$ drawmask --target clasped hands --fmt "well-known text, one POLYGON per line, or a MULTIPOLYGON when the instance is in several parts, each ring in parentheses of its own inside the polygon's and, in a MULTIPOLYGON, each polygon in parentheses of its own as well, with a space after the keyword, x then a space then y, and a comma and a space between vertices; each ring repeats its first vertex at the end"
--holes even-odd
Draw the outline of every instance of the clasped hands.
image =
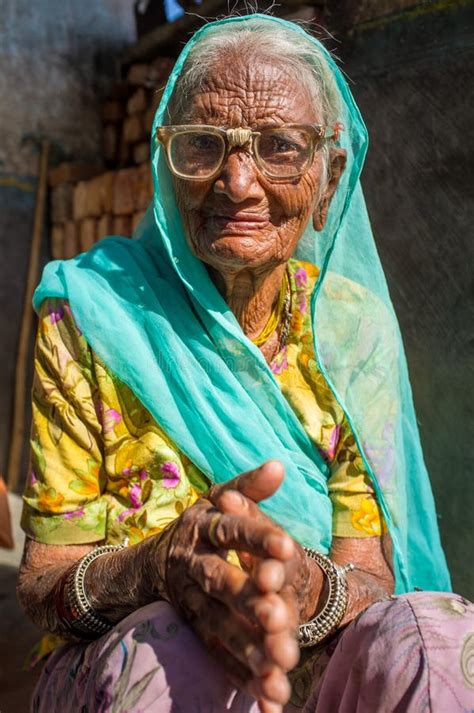
POLYGON ((269 461, 256 470, 241 475, 221 486, 213 486, 208 494, 183 513, 170 527, 165 558, 158 557, 160 576, 165 583, 167 597, 173 606, 185 616, 210 652, 216 655, 234 684, 258 700, 262 713, 277 713, 289 699, 291 691, 287 674, 298 662, 299 650, 296 638, 297 625, 314 615, 322 590, 323 576, 318 567, 306 557, 303 549, 287 534, 258 508, 257 503, 271 496, 281 484, 284 476, 283 466, 278 461, 269 461), (243 568, 230 564, 226 559, 228 550, 235 550, 243 568))

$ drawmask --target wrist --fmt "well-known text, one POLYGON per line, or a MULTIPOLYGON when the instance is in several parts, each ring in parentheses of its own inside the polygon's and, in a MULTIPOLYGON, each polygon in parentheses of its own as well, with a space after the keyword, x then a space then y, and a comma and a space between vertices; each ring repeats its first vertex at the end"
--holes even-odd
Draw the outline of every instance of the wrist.
POLYGON ((301 647, 314 646, 336 631, 341 624, 347 611, 348 599, 348 589, 346 573, 354 569, 352 562, 341 566, 333 562, 330 558, 315 550, 305 548, 308 557, 315 560, 323 572, 325 577, 328 581, 328 595, 321 610, 310 620, 300 625, 298 629, 298 639, 301 647))
POLYGON ((300 622, 304 623, 312 619, 321 611, 328 596, 328 582, 322 570, 316 562, 305 554, 307 572, 306 573, 307 581, 306 594, 301 604, 300 611, 300 622))
POLYGON ((168 589, 168 576, 169 558, 172 541, 177 521, 173 521, 161 532, 151 537, 146 539, 136 546, 136 549, 141 551, 138 553, 140 571, 142 574, 142 585, 141 590, 147 604, 153 601, 162 600, 170 602, 170 595, 168 589))

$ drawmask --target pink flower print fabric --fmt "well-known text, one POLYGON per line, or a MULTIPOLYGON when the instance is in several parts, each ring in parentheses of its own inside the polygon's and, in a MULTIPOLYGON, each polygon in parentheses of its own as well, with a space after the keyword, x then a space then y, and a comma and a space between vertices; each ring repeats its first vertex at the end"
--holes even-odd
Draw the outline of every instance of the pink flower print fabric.
POLYGON ((164 475, 162 482, 163 486, 169 489, 174 488, 179 484, 180 480, 180 474, 179 469, 176 463, 172 461, 165 461, 161 466, 161 470, 164 475))

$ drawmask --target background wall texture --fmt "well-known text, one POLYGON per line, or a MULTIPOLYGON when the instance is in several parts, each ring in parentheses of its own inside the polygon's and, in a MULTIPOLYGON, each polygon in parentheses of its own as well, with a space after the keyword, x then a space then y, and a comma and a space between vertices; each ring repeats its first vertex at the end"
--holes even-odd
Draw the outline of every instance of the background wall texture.
POLYGON ((404 338, 422 442, 436 500, 441 534, 453 578, 454 589, 473 599, 474 595, 474 571, 470 563, 474 549, 474 531, 471 514, 474 510, 473 457, 470 451, 474 440, 474 242, 472 238, 474 185, 474 146, 472 124, 474 53, 474 4, 452 2, 437 10, 427 4, 404 13, 357 26, 346 43, 343 56, 353 91, 369 131, 370 144, 362 181, 376 240, 404 338))
POLYGON ((0 322, 0 473, 5 473, 12 401, 15 358, 32 227, 38 158, 36 140, 43 136, 54 142, 53 157, 59 153, 86 161, 100 161, 101 143, 101 126, 99 112, 99 95, 116 76, 116 59, 121 51, 135 39, 135 27, 131 0, 43 0, 37 3, 26 0, 3 0, 0 4, 0 206, 0 303, 2 307, 0 322))

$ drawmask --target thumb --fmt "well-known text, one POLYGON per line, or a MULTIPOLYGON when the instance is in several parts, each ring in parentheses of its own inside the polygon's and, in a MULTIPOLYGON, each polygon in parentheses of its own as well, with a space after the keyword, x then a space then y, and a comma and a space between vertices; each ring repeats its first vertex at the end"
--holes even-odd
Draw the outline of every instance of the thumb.
POLYGON ((273 495, 278 489, 283 481, 284 475, 284 468, 281 462, 274 460, 270 460, 254 470, 241 474, 237 476, 223 485, 215 486, 211 488, 207 497, 215 505, 220 496, 228 490, 236 490, 246 497, 256 503, 266 499, 273 495))

